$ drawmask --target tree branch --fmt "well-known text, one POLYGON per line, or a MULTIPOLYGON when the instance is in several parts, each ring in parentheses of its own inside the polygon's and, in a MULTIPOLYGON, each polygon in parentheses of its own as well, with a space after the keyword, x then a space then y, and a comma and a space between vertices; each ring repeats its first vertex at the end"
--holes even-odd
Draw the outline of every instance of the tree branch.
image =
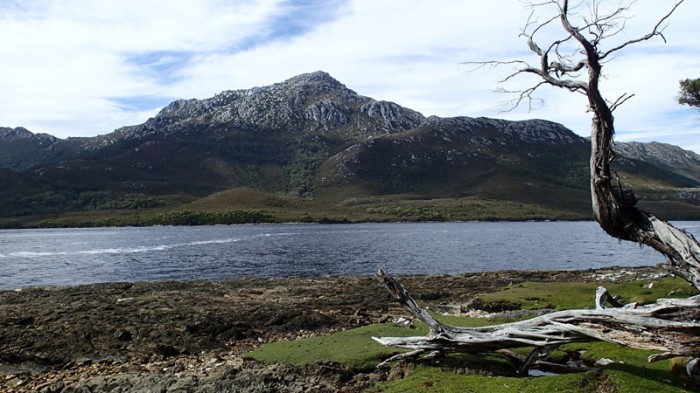
POLYGON ((611 104, 610 109, 611 112, 615 111, 618 107, 634 96, 636 94, 629 94, 625 93, 619 97, 615 102, 611 104))
POLYGON ((648 40, 656 36, 660 36, 666 43, 666 39, 662 33, 666 26, 662 27, 661 26, 675 11, 685 0, 678 1, 666 15, 662 17, 654 27, 651 32, 643 36, 626 42, 604 52, 600 56, 601 61, 609 56, 609 55, 635 43, 637 43, 648 40))
MULTIPOLYGON (((671 270, 685 279, 700 290, 700 245, 693 236, 637 208, 633 193, 613 184, 610 165, 614 158, 612 143, 614 120, 612 112, 634 95, 625 93, 611 104, 604 99, 599 89, 602 67, 607 57, 633 44, 659 36, 665 41, 663 24, 684 0, 677 1, 672 9, 660 19, 649 34, 623 43, 603 52, 600 47, 603 40, 618 34, 626 27, 620 21, 628 7, 619 7, 607 15, 601 15, 598 8, 601 2, 595 0, 590 11, 592 19, 586 20, 583 28, 576 27, 571 19, 580 15, 572 14, 569 0, 551 0, 532 4, 533 10, 521 35, 527 38, 528 48, 539 57, 539 67, 535 67, 522 60, 475 63, 481 67, 487 65, 517 64, 519 68, 500 82, 506 82, 518 75, 527 74, 537 75, 542 79, 530 88, 520 91, 515 106, 527 99, 531 105, 535 90, 546 84, 586 94, 592 117, 590 170, 592 204, 594 217, 604 231, 613 237, 651 246, 668 257, 671 270), (537 33, 558 18, 568 37, 553 41, 544 51, 534 38, 537 33), (534 6, 557 5, 558 15, 538 24, 533 21, 534 6), (564 55, 561 50, 571 42, 585 58, 574 62, 575 55, 564 55), (573 78, 574 74, 585 69, 589 72, 585 81, 573 78), (556 56, 555 61, 549 61, 549 56, 556 56)), ((649 357, 650 362, 677 356, 700 357, 700 295, 684 299, 660 299, 654 304, 644 306, 622 305, 601 286, 596 290, 595 310, 566 310, 540 316, 532 319, 501 325, 478 327, 456 327, 440 323, 418 305, 398 282, 380 269, 378 275, 390 291, 407 310, 428 325, 430 333, 423 337, 372 338, 385 345, 427 350, 475 352, 500 351, 510 348, 531 346, 536 348, 523 362, 521 373, 537 361, 540 353, 562 344, 576 341, 601 340, 637 348, 662 352, 649 357), (607 302, 618 308, 604 308, 607 302)), ((688 365, 689 373, 700 373, 700 361, 695 360, 688 365)))

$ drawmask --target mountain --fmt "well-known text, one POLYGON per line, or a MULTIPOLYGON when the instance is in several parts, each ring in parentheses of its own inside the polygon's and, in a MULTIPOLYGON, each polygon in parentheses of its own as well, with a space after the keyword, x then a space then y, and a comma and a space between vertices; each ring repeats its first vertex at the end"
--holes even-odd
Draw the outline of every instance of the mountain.
MULTIPOLYGON (((0 174, 6 181, 0 193, 0 216, 96 209, 175 205, 231 190, 254 189, 262 199, 296 197, 327 206, 352 206, 364 198, 378 204, 393 201, 480 199, 549 207, 588 217, 588 168, 589 142, 559 124, 541 120, 516 121, 461 117, 449 118, 429 117, 389 101, 380 101, 357 94, 323 71, 300 75, 270 86, 223 92, 209 99, 176 100, 142 124, 120 128, 109 134, 95 137, 61 139, 20 128, 0 128, 0 174)), ((619 157, 616 162, 622 180, 659 200, 682 201, 692 212, 699 203, 692 198, 694 188, 700 187, 700 156, 671 145, 657 144, 619 143, 616 147, 619 157)))
POLYGON ((47 134, 35 134, 22 127, 10 128, 0 127, 0 168, 6 168, 19 171, 38 165, 54 162, 69 154, 74 150, 70 147, 70 143, 47 134))
POLYGON ((445 119, 431 116, 423 125, 409 131, 370 139, 345 149, 328 160, 325 167, 326 181, 343 185, 362 184, 370 194, 392 194, 418 191, 430 194, 461 194, 469 190, 496 191, 488 188, 488 179, 505 177, 513 180, 503 182, 502 187, 511 182, 524 183, 538 179, 565 187, 586 188, 585 169, 580 166, 587 156, 587 142, 559 124, 540 120, 514 122, 492 119, 459 117, 445 119))
MULTIPOLYGON (((426 121, 421 114, 392 103, 360 96, 322 71, 295 77, 276 85, 237 91, 226 91, 206 100, 179 100, 170 104, 154 117, 140 125, 121 128, 110 134, 93 138, 68 139, 53 144, 61 148, 49 148, 34 142, 34 150, 42 154, 23 154, 24 159, 6 167, 20 169, 38 165, 41 175, 100 188, 107 187, 151 193, 176 192, 184 191, 199 196, 226 188, 246 185, 256 187, 265 191, 304 194, 310 191, 313 173, 327 156, 347 145, 367 138, 411 129, 426 121), (45 165, 46 160, 31 162, 32 156, 47 156, 52 149, 72 152, 72 157, 60 156, 59 164, 45 165)), ((3 153, 3 162, 12 161, 14 157, 3 153)), ((14 147, 0 147, 0 153, 14 147)))
POLYGON ((615 149, 621 160, 627 166, 649 165, 686 178, 689 185, 700 182, 700 156, 694 152, 685 150, 673 145, 656 142, 643 143, 635 142, 628 142, 624 143, 617 143, 615 149))

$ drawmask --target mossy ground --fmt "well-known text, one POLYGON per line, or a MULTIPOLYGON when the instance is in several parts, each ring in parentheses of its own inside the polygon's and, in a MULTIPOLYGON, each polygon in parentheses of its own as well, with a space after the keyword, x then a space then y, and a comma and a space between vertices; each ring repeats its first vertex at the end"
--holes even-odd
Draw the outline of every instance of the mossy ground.
POLYGON ((526 282, 510 285, 501 291, 493 292, 480 296, 480 300, 486 304, 495 303, 509 304, 512 308, 531 309, 553 308, 558 310, 593 307, 593 296, 598 285, 603 285, 611 295, 621 295, 620 301, 624 303, 635 303, 643 304, 650 303, 661 297, 687 297, 696 293, 692 287, 683 279, 676 277, 666 277, 662 278, 620 283, 612 283, 598 284, 594 283, 558 282, 543 283, 531 282, 526 282))
MULTIPOLYGON (((566 344, 550 354, 548 360, 553 361, 570 360, 577 355, 587 365, 592 365, 599 359, 610 359, 610 363, 594 371, 548 376, 515 377, 516 366, 503 356, 496 354, 452 354, 439 358, 421 359, 373 386, 372 392, 406 392, 415 391, 438 392, 590 392, 682 392, 697 389, 691 382, 683 378, 679 370, 683 362, 677 359, 648 364, 647 357, 653 352, 628 348, 604 342, 566 344)), ((427 330, 422 324, 410 329, 388 324, 379 324, 301 340, 275 342, 263 345, 247 356, 262 362, 273 363, 309 364, 318 361, 331 361, 343 364, 358 372, 369 372, 382 360, 400 351, 382 346, 372 340, 371 336, 403 336, 424 335, 427 330)), ((598 283, 524 283, 507 286, 503 290, 485 294, 479 298, 485 302, 499 302, 515 304, 524 309, 550 308, 561 309, 593 307, 593 295, 598 283)), ((624 294, 623 301, 645 303, 651 302, 660 297, 691 295, 695 293, 686 282, 678 278, 666 277, 617 284, 605 283, 606 288, 613 294, 624 294)), ((505 319, 467 318, 455 316, 436 316, 446 323, 464 326, 473 326, 509 322, 505 319)), ((528 348, 517 351, 526 354, 528 348)))

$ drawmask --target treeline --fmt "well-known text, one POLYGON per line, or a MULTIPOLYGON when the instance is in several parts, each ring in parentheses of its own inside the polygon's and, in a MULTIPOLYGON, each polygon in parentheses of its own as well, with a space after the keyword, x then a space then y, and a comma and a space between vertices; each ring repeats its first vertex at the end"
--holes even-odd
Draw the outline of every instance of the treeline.
POLYGON ((155 197, 136 193, 127 193, 108 191, 85 191, 63 190, 59 192, 53 191, 40 192, 14 197, 7 197, 0 199, 0 215, 5 217, 44 214, 53 214, 74 211, 107 210, 112 209, 142 209, 163 206, 163 202, 155 197))
POLYGON ((83 218, 67 217, 55 219, 43 220, 35 227, 46 228, 89 227, 132 226, 155 226, 159 225, 170 226, 224 225, 271 222, 272 218, 260 210, 230 210, 221 212, 191 211, 175 211, 149 214, 101 218, 83 218))
POLYGON ((436 208, 423 206, 407 207, 400 207, 375 207, 367 208, 366 211, 371 214, 380 214, 397 217, 403 220, 416 221, 447 221, 449 217, 449 214, 444 213, 436 208))
POLYGON ((178 226, 197 225, 222 225, 269 222, 271 217, 259 210, 228 210, 230 211, 218 212, 196 211, 175 211, 155 214, 151 219, 152 221, 150 225, 174 225, 178 226))

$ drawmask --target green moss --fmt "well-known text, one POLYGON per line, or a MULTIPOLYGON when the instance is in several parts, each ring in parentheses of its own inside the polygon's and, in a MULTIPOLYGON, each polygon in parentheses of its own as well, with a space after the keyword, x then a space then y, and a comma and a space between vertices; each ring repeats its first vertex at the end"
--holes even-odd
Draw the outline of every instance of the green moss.
POLYGON ((427 334, 427 329, 421 326, 415 329, 408 329, 389 324, 368 326, 344 331, 329 335, 291 341, 281 341, 264 344, 252 352, 248 356, 265 363, 282 363, 298 365, 310 364, 316 361, 332 361, 345 364, 355 370, 372 370, 382 360, 402 351, 401 350, 385 347, 371 339, 372 336, 404 336, 423 335, 427 334))
POLYGON ((584 360, 591 364, 601 358, 612 359, 613 363, 601 367, 600 371, 593 371, 542 377, 514 377, 514 366, 504 358, 493 354, 453 354, 438 361, 422 364, 401 379, 379 383, 370 391, 379 392, 415 392, 419 391, 444 392, 570 392, 578 393, 599 392, 633 393, 640 392, 666 393, 692 391, 694 386, 681 378, 672 370, 671 361, 649 363, 645 360, 652 352, 628 348, 613 344, 601 342, 593 342, 563 346, 547 360, 562 359, 571 351, 582 351, 584 360))
MULTIPOLYGON (((515 366, 505 357, 493 353, 475 354, 449 354, 443 358, 417 360, 415 369, 407 369, 401 378, 376 384, 371 391, 378 392, 416 392, 420 391, 441 392, 614 392, 618 393, 647 392, 683 392, 696 387, 679 377, 677 359, 648 364, 647 357, 654 352, 634 349, 603 342, 567 344, 550 353, 546 360, 563 363, 574 354, 579 354, 588 366, 602 358, 611 359, 611 363, 601 367, 599 371, 543 377, 515 377, 515 366)), ((332 361, 342 363, 359 372, 373 371, 378 363, 401 350, 384 347, 371 340, 372 336, 411 336, 427 334, 427 329, 421 324, 413 330, 386 324, 369 326, 301 340, 276 342, 263 345, 247 356, 266 363, 310 364, 317 361, 332 361)), ((536 308, 544 303, 558 309, 591 307, 596 283, 524 283, 511 286, 505 290, 485 295, 487 301, 504 301, 518 303, 527 308, 536 308)), ((652 288, 648 288, 649 280, 605 285, 611 292, 625 294, 625 301, 650 302, 659 297, 667 297, 671 291, 676 296, 688 296, 695 293, 683 280, 672 278, 654 279, 652 288)), ((513 319, 466 318, 454 316, 433 315, 439 320, 452 325, 473 326, 512 322, 513 319)), ((520 348, 515 351, 526 356, 530 348, 520 348)))
POLYGON ((445 372, 438 368, 421 366, 416 368, 415 372, 400 380, 379 383, 370 391, 377 392, 436 392, 491 393, 510 392, 531 393, 550 392, 573 392, 590 393, 597 392, 597 385, 596 374, 592 372, 562 375, 555 377, 534 377, 518 378, 495 376, 457 374, 453 372, 445 372))
POLYGON ((523 309, 531 309, 554 308, 558 310, 594 307, 595 290, 597 286, 604 285, 612 295, 619 294, 624 295, 620 300, 624 303, 637 302, 641 304, 650 303, 661 297, 687 297, 696 293, 692 287, 684 280, 674 277, 666 277, 658 279, 637 281, 622 283, 587 283, 565 282, 536 283, 528 282, 512 285, 504 290, 483 295, 479 298, 486 304, 500 302, 512 303, 523 309), (653 282, 652 287, 648 289, 648 285, 653 282))
POLYGON ((651 363, 647 362, 647 357, 655 352, 635 349, 604 342, 591 342, 582 344, 568 344, 560 347, 559 351, 570 352, 576 351, 582 353, 582 359, 591 365, 600 359, 608 359, 613 362, 601 367, 603 376, 615 386, 616 392, 621 393, 630 393, 647 391, 652 392, 680 392, 690 388, 673 367, 674 361, 668 360, 651 363))

